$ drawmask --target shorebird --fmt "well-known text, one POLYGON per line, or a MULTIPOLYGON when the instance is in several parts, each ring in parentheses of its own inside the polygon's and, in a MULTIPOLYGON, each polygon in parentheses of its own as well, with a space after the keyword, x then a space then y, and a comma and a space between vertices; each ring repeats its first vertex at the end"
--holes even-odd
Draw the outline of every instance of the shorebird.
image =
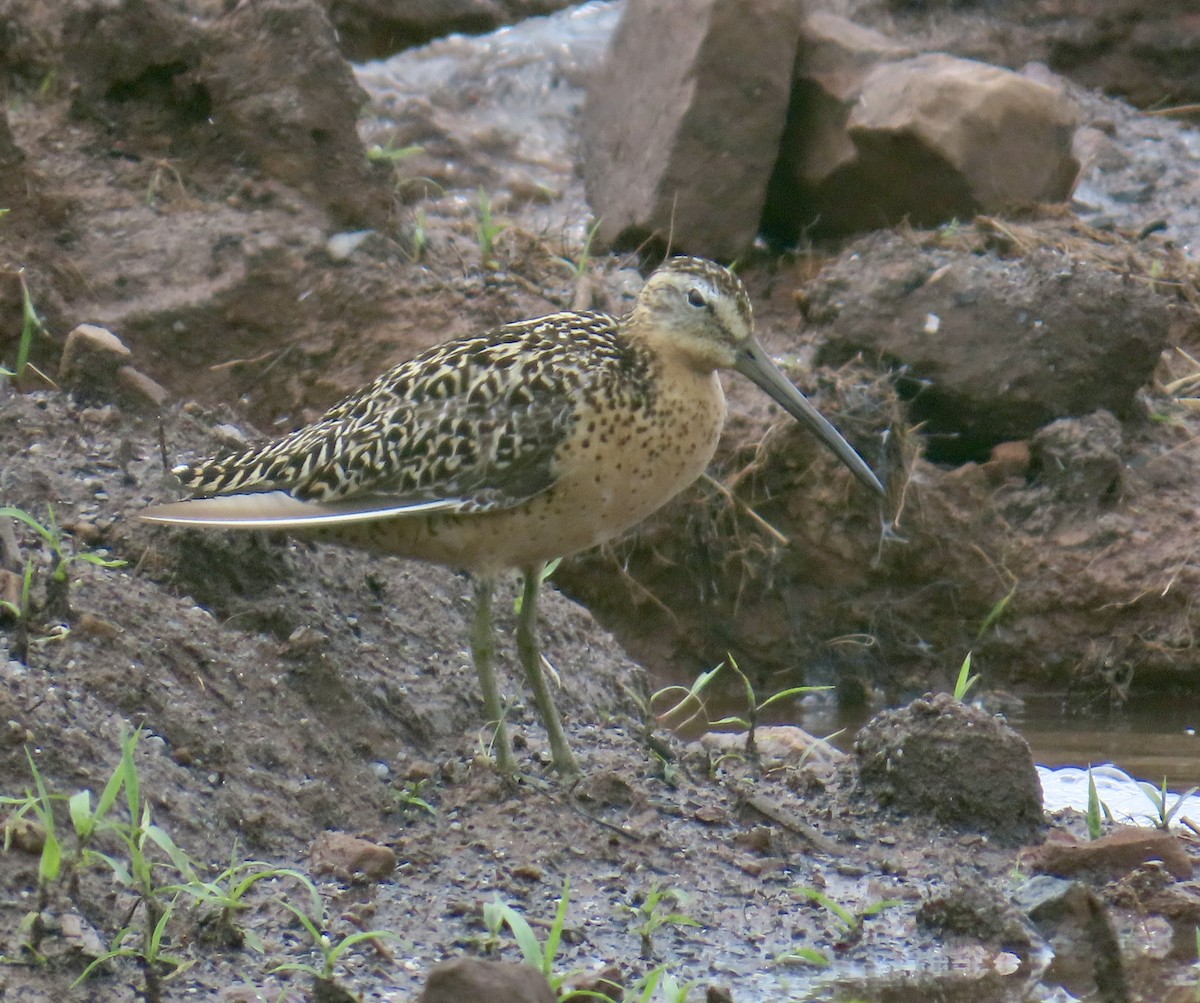
POLYGON ((601 312, 559 312, 443 343, 393 368, 303 428, 263 445, 173 468, 192 499, 146 509, 142 518, 161 523, 234 529, 276 529, 380 553, 430 561, 473 573, 476 607, 469 639, 499 771, 517 771, 494 669, 493 589, 499 572, 521 569, 525 583, 515 638, 520 660, 548 735, 554 768, 564 775, 579 774, 542 668, 536 636, 536 600, 545 562, 615 539, 700 477, 716 449, 727 409, 717 371, 730 368, 747 376, 814 433, 875 494, 884 490, 865 461, 774 365, 755 339, 750 299, 741 280, 718 263, 678 256, 652 273, 628 314, 620 319, 601 312))

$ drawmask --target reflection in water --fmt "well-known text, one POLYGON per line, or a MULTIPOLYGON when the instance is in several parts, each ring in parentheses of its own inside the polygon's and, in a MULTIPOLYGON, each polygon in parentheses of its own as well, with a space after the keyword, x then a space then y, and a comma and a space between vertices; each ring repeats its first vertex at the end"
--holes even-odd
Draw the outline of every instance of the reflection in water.
POLYGON ((1160 784, 1165 776, 1171 789, 1180 790, 1200 783, 1200 700, 1165 700, 1147 701, 1116 714, 1087 716, 1065 716, 1060 712, 1061 701, 1045 698, 1027 701, 1025 712, 1010 718, 1011 723, 1027 738, 1037 763, 1053 767, 1066 765, 1084 767, 1090 764, 1113 763, 1135 777, 1160 784))

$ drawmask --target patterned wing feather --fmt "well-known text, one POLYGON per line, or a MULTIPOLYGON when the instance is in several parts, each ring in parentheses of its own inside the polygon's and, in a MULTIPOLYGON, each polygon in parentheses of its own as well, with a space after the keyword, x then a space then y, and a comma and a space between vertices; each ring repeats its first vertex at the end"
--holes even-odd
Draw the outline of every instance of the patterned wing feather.
POLYGON ((177 468, 175 473, 197 497, 279 491, 305 502, 333 503, 371 496, 392 507, 441 501, 448 511, 476 511, 512 507, 549 488, 555 479, 555 453, 574 427, 577 400, 609 367, 620 366, 628 351, 617 338, 617 321, 605 314, 557 314, 447 343, 397 366, 329 410, 319 421, 262 446, 177 468))

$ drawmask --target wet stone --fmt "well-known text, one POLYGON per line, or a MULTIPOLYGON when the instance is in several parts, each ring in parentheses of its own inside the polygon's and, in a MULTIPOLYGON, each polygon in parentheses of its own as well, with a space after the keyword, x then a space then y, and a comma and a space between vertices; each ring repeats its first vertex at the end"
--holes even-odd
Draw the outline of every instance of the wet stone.
POLYGON ((880 713, 861 730, 855 742, 862 787, 884 805, 911 816, 925 815, 962 831, 978 833, 1003 844, 1018 845, 1034 838, 1043 825, 1040 785, 1028 744, 1003 721, 955 700, 948 693, 917 699, 907 707, 880 713))
POLYGON ((1193 865, 1181 841, 1173 833, 1133 826, 1126 826, 1095 840, 1077 843, 1050 842, 1029 852, 1028 858, 1034 870, 1061 877, 1088 876, 1107 881, 1117 879, 1148 861, 1160 861, 1176 879, 1185 880, 1192 877, 1193 865))
POLYGON ((1015 899, 1053 951, 1053 958, 1042 977, 1044 983, 1061 985, 1075 996, 1109 1000, 1126 1000, 1130 998, 1122 965, 1120 945, 1103 902, 1092 890, 1082 883, 1042 875, 1032 878, 1016 891, 1015 899))
POLYGON ((1022 913, 1012 905, 1007 896, 997 890, 967 880, 953 883, 922 901, 917 911, 917 921, 920 927, 944 938, 950 935, 971 937, 985 942, 996 941, 1002 942, 1022 956, 1027 956, 1033 948, 1032 930, 1022 913))
POLYGON ((396 855, 391 849, 361 838, 338 832, 325 832, 320 834, 314 842, 310 856, 310 866, 314 875, 329 875, 345 881, 381 881, 387 879, 396 868, 396 855))

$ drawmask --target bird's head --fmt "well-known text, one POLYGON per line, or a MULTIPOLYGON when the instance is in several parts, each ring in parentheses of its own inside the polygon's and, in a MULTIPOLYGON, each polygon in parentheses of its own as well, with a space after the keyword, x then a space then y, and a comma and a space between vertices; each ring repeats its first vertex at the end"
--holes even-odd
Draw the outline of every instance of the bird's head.
POLYGON ((672 258, 650 276, 637 299, 628 321, 629 328, 660 352, 673 354, 699 369, 733 369, 749 378, 801 423, 808 427, 870 490, 882 496, 885 489, 861 457, 774 364, 755 339, 752 309, 745 286, 734 273, 714 262, 694 257, 672 258))
POLYGON ((636 300, 629 324, 655 343, 656 348, 673 352, 700 368, 735 368, 738 350, 753 339, 754 324, 750 300, 743 283, 733 272, 712 261, 691 257, 671 258, 651 275, 636 300))

